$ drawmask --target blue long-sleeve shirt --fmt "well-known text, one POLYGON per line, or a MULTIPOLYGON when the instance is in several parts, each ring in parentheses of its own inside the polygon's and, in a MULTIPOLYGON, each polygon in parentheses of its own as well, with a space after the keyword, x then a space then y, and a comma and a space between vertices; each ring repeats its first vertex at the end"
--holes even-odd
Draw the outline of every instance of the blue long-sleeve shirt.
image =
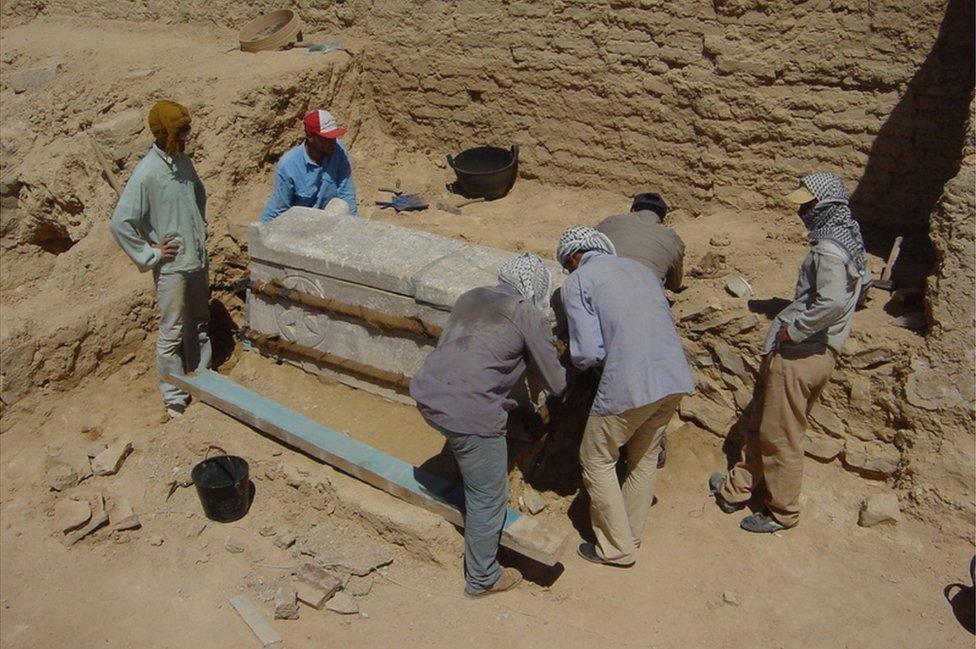
POLYGON ((304 142, 287 151, 279 160, 276 166, 275 184, 266 208, 259 219, 263 222, 270 222, 292 206, 321 208, 330 200, 337 197, 342 199, 348 204, 350 215, 357 215, 356 196, 351 165, 346 150, 338 140, 333 153, 323 160, 323 164, 319 165, 310 159, 305 149, 304 142))
POLYGON ((673 394, 691 394, 694 390, 691 373, 673 322, 669 306, 660 281, 647 267, 634 260, 592 251, 584 255, 578 268, 565 280, 562 290, 569 330, 570 352, 573 364, 581 369, 602 365, 602 377, 591 411, 596 416, 616 415, 657 401, 673 394))

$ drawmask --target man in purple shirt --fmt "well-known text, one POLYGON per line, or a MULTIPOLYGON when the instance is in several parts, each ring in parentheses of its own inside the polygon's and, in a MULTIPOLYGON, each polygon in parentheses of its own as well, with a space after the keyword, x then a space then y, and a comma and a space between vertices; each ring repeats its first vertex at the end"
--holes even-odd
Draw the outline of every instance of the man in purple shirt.
POLYGON ((499 285, 472 289, 458 298, 437 345, 410 383, 410 392, 425 420, 444 435, 459 465, 465 493, 465 548, 466 596, 478 597, 508 590, 520 582, 521 574, 514 568, 501 568, 497 561, 498 546, 506 515, 508 497, 506 427, 507 413, 517 404, 510 394, 531 363, 550 394, 560 395, 566 387, 565 371, 560 364, 547 316, 551 279, 548 269, 537 256, 525 252, 507 261, 498 271, 499 285))
POLYGON ((318 109, 307 112, 303 119, 305 138, 303 142, 286 152, 279 160, 276 166, 275 185, 265 210, 259 219, 263 222, 270 222, 292 206, 322 208, 331 200, 337 198, 345 202, 350 215, 357 216, 356 195, 351 166, 347 152, 339 140, 346 132, 329 112, 318 109))

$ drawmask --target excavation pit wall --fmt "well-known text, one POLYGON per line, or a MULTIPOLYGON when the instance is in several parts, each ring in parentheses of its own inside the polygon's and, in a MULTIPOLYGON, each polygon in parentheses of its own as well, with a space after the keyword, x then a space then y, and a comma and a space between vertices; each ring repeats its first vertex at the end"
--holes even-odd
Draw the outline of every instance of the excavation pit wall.
MULTIPOLYGON (((834 461, 895 486, 913 514, 939 524, 971 523, 973 510, 972 319, 972 156, 965 157, 965 116, 971 113, 972 3, 839 2, 826 11, 817 2, 775 3, 760 11, 743 2, 498 3, 444 2, 375 5, 356 1, 299 10, 308 27, 362 44, 349 59, 328 59, 328 68, 261 75, 267 59, 255 58, 253 87, 234 86, 231 110, 202 93, 189 106, 209 126, 198 133, 196 158, 211 193, 209 239, 215 288, 238 323, 242 317, 229 291, 247 267, 246 232, 255 211, 239 210, 237 189, 255 175, 266 178, 276 158, 294 142, 294 123, 311 104, 333 106, 348 119, 354 159, 362 173, 367 150, 390 157, 407 149, 434 165, 442 155, 476 143, 521 144, 521 178, 581 188, 606 188, 625 193, 651 182, 668 196, 675 208, 697 215, 721 206, 742 210, 769 208, 801 173, 817 166, 838 170, 855 192, 855 204, 874 252, 884 254, 895 233, 926 245, 930 227, 939 262, 927 285, 928 337, 878 352, 884 363, 842 364, 824 395, 823 406, 812 415, 812 435, 826 435, 825 454, 844 442, 834 461)), ((158 76, 151 82, 133 72, 132 78, 77 77, 105 101, 76 111, 72 91, 38 102, 29 121, 4 125, 4 212, 5 254, 25 259, 8 279, 26 269, 65 277, 65 300, 80 292, 91 297, 84 314, 43 314, 4 331, 4 400, 8 405, 35 390, 69 388, 86 375, 116 366, 152 345, 152 294, 146 289, 100 295, 84 285, 81 267, 96 266, 113 245, 93 224, 110 212, 115 200, 79 131, 92 124, 124 182, 148 135, 135 119, 158 93, 158 76), (47 123, 65 124, 56 141, 42 131, 47 123), (39 159, 46 164, 17 165, 17 161, 39 159), (24 172, 8 183, 13 166, 24 172)), ((54 10, 87 17, 237 26, 263 7, 220 2, 164 4, 80 0, 52 5, 23 2, 4 3, 4 18, 23 21, 54 10)), ((734 415, 748 381, 717 366, 719 340, 743 356, 748 374, 759 333, 722 328, 692 333, 706 322, 688 318, 678 326, 699 349, 696 373, 717 386, 715 393, 700 379, 701 394, 686 406, 686 418, 702 403, 717 407, 717 422, 734 415)), ((58 74, 85 75, 67 60, 58 74)), ((172 74, 163 86, 174 89, 181 77, 172 74)), ((37 63, 16 61, 2 71, 37 63)))

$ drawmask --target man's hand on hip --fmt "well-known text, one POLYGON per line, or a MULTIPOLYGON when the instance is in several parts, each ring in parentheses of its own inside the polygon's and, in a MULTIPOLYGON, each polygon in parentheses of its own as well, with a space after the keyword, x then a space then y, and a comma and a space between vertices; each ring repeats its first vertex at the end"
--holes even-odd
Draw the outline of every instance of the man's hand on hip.
POLYGON ((174 261, 178 254, 180 247, 178 243, 174 241, 172 235, 165 235, 156 247, 161 253, 160 263, 166 263, 174 261))

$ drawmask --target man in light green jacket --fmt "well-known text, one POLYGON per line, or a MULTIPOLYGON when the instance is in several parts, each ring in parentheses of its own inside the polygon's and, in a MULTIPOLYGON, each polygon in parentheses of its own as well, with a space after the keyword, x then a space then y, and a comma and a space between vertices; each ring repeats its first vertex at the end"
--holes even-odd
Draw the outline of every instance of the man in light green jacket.
POLYGON ((164 100, 156 103, 147 118, 155 141, 147 155, 140 161, 126 185, 111 219, 111 230, 120 246, 142 272, 152 271, 155 284, 159 326, 156 348, 158 381, 167 414, 172 418, 183 413, 190 396, 176 386, 163 381, 163 376, 209 367, 212 353, 208 331, 209 321, 209 285, 205 237, 205 190, 189 158, 184 151, 190 135, 190 116, 184 106, 164 100))

